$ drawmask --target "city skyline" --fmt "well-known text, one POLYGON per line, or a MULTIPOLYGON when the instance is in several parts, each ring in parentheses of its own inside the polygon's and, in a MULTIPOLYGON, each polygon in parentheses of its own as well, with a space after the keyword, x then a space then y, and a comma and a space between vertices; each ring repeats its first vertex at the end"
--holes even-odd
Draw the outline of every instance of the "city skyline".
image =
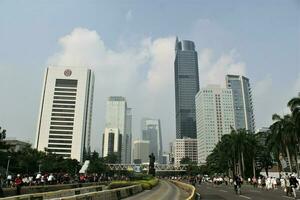
POLYGON ((175 36, 194 41, 198 52, 200 82, 203 87, 210 83, 225 84, 224 75, 229 73, 245 75, 250 79, 253 92, 254 108, 257 128, 270 125, 272 113, 287 113, 286 104, 287 100, 296 95, 300 89, 299 44, 299 3, 295 1, 253 1, 242 4, 232 0, 226 3, 201 1, 186 3, 179 2, 163 3, 136 2, 136 4, 101 3, 87 4, 74 4, 70 1, 45 3, 30 1, 23 2, 11 1, 0 1, 0 74, 6 74, 0 78, 0 90, 3 96, 0 101, 0 124, 7 129, 7 136, 34 142, 44 68, 50 64, 62 66, 91 66, 96 75, 94 112, 92 132, 92 149, 101 150, 99 145, 104 128, 105 101, 108 96, 117 95, 125 96, 133 109, 133 139, 140 133, 139 121, 143 115, 161 119, 164 147, 166 149, 168 142, 175 139, 175 114, 173 65, 175 36))

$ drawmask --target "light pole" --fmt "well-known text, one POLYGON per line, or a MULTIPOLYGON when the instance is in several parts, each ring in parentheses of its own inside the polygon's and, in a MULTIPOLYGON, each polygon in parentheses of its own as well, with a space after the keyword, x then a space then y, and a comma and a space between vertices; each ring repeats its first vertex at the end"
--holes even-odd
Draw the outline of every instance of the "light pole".
POLYGON ((8 156, 7 166, 6 171, 6 179, 8 177, 8 173, 9 167, 11 156, 8 156))

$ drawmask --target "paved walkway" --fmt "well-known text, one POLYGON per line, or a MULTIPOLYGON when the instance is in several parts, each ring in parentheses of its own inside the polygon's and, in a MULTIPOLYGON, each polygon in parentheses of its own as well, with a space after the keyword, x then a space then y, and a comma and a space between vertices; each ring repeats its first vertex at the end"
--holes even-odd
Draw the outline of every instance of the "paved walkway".
POLYGON ((151 190, 147 190, 140 193, 131 197, 125 199, 128 200, 184 200, 190 195, 184 191, 180 189, 176 186, 168 181, 164 180, 160 180, 159 184, 154 188, 151 190))

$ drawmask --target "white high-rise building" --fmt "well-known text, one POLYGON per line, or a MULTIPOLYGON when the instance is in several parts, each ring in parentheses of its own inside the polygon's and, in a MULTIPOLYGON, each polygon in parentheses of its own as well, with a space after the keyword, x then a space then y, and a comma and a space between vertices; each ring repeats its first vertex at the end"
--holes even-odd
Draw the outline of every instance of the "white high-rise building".
POLYGON ((102 153, 103 157, 113 154, 117 155, 119 161, 121 158, 121 148, 122 136, 120 133, 118 128, 105 128, 105 131, 103 135, 102 153))
POLYGON ((93 95, 94 85, 94 76, 91 70, 83 67, 50 67, 46 69, 42 93, 41 103, 38 121, 36 140, 35 146, 38 150, 50 152, 61 155, 66 158, 76 159, 82 162, 84 150, 89 152, 90 146, 90 140, 92 116, 93 95))
POLYGON ((135 140, 133 143, 133 162, 138 164, 141 163, 149 163, 149 141, 139 140, 135 140))
POLYGON ((224 89, 217 85, 210 85, 205 88, 200 89, 200 90, 196 96, 196 116, 198 148, 198 164, 204 164, 208 155, 210 154, 216 145, 221 139, 222 136, 231 132, 231 127, 235 128, 234 110, 233 106, 232 93, 232 89, 224 89))
POLYGON ((121 158, 121 163, 130 163, 132 159, 128 155, 131 150, 131 109, 127 107, 127 103, 125 98, 120 96, 113 96, 109 97, 107 102, 106 119, 105 127, 108 128, 114 128, 118 129, 122 137, 121 158))
POLYGON ((245 129, 251 131, 253 134, 255 131, 255 121, 253 105, 251 88, 249 79, 246 77, 238 75, 227 75, 226 78, 226 82, 227 88, 232 90, 235 120, 235 128, 238 129, 245 129))
POLYGON ((142 136, 143 140, 146 140, 150 142, 149 151, 150 154, 153 153, 155 157, 155 161, 158 163, 161 163, 162 159, 162 141, 161 126, 160 121, 159 119, 155 119, 143 118, 141 124, 142 122, 142 136))
POLYGON ((175 156, 174 163, 175 165, 179 165, 181 164, 180 161, 184 158, 189 158, 192 162, 196 162, 196 164, 198 159, 197 152, 197 139, 188 138, 185 138, 181 139, 177 139, 176 138, 174 147, 175 149, 175 156))

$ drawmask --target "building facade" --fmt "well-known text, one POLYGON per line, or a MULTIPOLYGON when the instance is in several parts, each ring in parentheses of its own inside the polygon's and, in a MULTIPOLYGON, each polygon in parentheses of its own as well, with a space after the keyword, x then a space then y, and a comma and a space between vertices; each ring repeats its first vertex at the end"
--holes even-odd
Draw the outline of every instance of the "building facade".
POLYGON ((235 123, 236 129, 245 129, 251 131, 253 134, 255 131, 255 121, 253 105, 251 88, 249 79, 246 77, 238 75, 227 75, 226 78, 226 82, 227 88, 232 90, 234 107, 235 117, 235 123))
POLYGON ((142 136, 143 140, 149 141, 149 150, 150 154, 153 153, 155 157, 155 159, 157 163, 161 163, 162 155, 162 140, 161 127, 160 120, 158 119, 153 119, 146 118, 142 119, 142 136))
POLYGON ((232 96, 232 90, 228 89, 224 89, 217 85, 210 85, 205 88, 201 89, 196 96, 196 110, 197 128, 198 150, 198 164, 202 164, 206 163, 206 159, 208 155, 212 152, 216 145, 221 139, 222 136, 231 132, 231 128, 235 128, 235 123, 233 103, 232 96))
POLYGON ((175 80, 175 90, 176 124, 176 138, 181 139, 185 137, 196 138, 196 126, 195 103, 195 96, 199 90, 198 60, 197 50, 196 52, 194 42, 185 40, 179 42, 177 37, 175 47, 175 60, 174 64, 175 80))
POLYGON ((105 127, 108 128, 114 128, 118 129, 122 137, 121 154, 121 163, 131 163, 131 159, 128 155, 129 152, 131 152, 131 117, 132 119, 131 111, 132 110, 127 107, 127 103, 125 98, 120 96, 112 96, 108 98, 106 110, 106 120, 105 127), (127 131, 129 131, 130 130, 129 134, 127 131))
POLYGON ((197 153, 197 139, 189 138, 185 138, 181 139, 176 139, 175 142, 175 155, 174 164, 176 165, 180 165, 180 161, 184 158, 190 158, 191 161, 197 163, 198 158, 197 153))
POLYGON ((145 163, 149 163, 149 146, 150 142, 149 141, 141 140, 135 140, 133 143, 133 163, 138 164, 145 163))
POLYGON ((105 128, 105 131, 103 135, 102 149, 102 153, 103 157, 114 154, 115 155, 119 158, 118 159, 119 161, 121 158, 122 137, 122 136, 120 133, 118 128, 105 128))
POLYGON ((91 70, 83 67, 74 67, 70 68, 66 67, 50 67, 46 69, 42 93, 41 103, 38 121, 37 132, 35 146, 38 150, 50 152, 61 155, 66 158, 76 159, 82 161, 84 151, 89 151, 90 147, 90 140, 92 116, 93 97, 94 85, 94 76, 91 70))
POLYGON ((126 111, 126 116, 125 133, 126 133, 125 136, 125 157, 126 163, 132 163, 131 157, 132 141, 132 110, 131 108, 127 108, 126 111))

